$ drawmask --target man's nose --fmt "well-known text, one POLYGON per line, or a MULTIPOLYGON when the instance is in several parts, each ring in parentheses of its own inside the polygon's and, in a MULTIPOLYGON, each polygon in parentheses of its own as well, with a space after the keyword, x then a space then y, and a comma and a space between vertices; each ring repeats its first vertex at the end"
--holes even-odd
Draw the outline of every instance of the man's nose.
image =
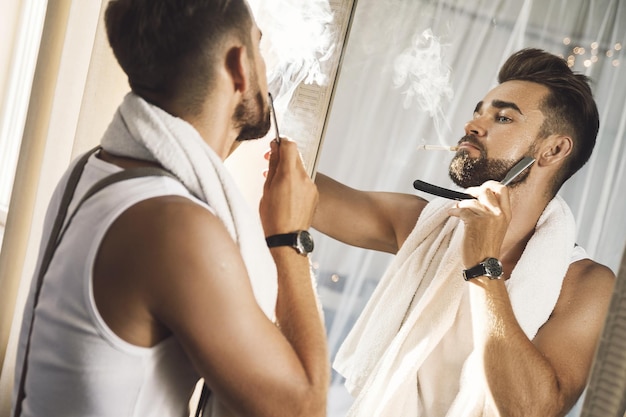
POLYGON ((469 121, 465 124, 464 129, 466 134, 472 134, 476 136, 480 137, 485 135, 487 130, 483 123, 481 122, 480 118, 474 118, 473 120, 469 121))

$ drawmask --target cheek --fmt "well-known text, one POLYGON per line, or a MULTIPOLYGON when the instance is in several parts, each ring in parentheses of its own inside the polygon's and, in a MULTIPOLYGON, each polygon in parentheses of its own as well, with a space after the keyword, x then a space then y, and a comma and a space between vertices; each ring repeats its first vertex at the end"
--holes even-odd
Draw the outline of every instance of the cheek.
POLYGON ((528 150, 535 142, 537 136, 535 132, 531 132, 523 129, 509 127, 498 130, 497 135, 493 132, 491 143, 487 147, 487 155, 490 157, 517 158, 522 154, 526 154, 528 150))
POLYGON ((265 86, 267 85, 267 69, 265 61, 263 57, 260 53, 261 52, 257 52, 256 61, 258 63, 257 67, 258 73, 258 77, 260 85, 265 86))

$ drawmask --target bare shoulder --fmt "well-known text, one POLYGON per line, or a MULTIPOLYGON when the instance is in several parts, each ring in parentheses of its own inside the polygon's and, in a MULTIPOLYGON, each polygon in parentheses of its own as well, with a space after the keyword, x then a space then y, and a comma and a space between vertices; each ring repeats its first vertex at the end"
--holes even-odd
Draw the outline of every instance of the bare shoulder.
POLYGON ((169 236, 175 236, 182 233, 187 234, 190 229, 194 230, 198 228, 214 228, 217 226, 223 227, 221 222, 214 213, 205 207, 190 199, 182 196, 173 195, 171 196, 162 196, 146 200, 130 208, 125 214, 127 217, 132 218, 134 222, 139 222, 141 228, 137 231, 147 233, 153 231, 156 233, 163 233, 169 236))
POLYGON ((587 306, 590 308, 606 308, 610 299, 612 293, 615 280, 615 275, 610 268, 589 259, 584 259, 571 264, 563 283, 561 294, 559 301, 556 307, 568 310, 576 306, 587 306))
POLYGON ((219 283, 228 282, 238 286, 239 294, 249 294, 249 287, 246 271, 237 246, 220 220, 210 211, 189 199, 181 196, 163 196, 142 201, 125 210, 113 223, 107 232, 100 246, 94 267, 94 297, 99 311, 109 326, 120 336, 130 342, 145 346, 151 346, 168 335, 182 319, 182 314, 188 315, 187 307, 191 308, 231 291, 219 283), (228 281, 211 278, 222 276, 228 270, 232 278, 228 281), (205 294, 201 301, 196 294, 205 294))
POLYGON ((172 195, 155 197, 138 202, 124 211, 111 225, 104 238, 99 251, 96 267, 110 274, 129 274, 134 282, 145 276, 160 276, 166 273, 168 269, 177 269, 186 260, 195 255, 210 237, 217 235, 216 239, 229 237, 223 225, 213 213, 195 202, 183 196, 172 195))
POLYGON ((609 268, 593 261, 586 259, 572 263, 563 281, 561 292, 551 316, 532 341, 551 364, 556 373, 563 395, 563 399, 567 407, 571 407, 585 387, 597 343, 601 333, 612 294, 615 276, 609 268))
MULTIPOLYGON (((142 201, 132 206, 122 213, 109 230, 108 237, 115 241, 121 252, 124 248, 133 249, 133 258, 140 260, 142 256, 146 256, 155 264, 171 262, 182 252, 192 254, 200 249, 194 244, 201 243, 213 234, 221 235, 227 231, 219 219, 208 209, 185 197, 173 195, 156 197, 142 201), (153 257, 155 251, 159 253, 160 257, 153 257)), ((119 255, 124 256, 122 251, 119 255)))
POLYGON ((561 292, 550 321, 558 322, 570 330, 577 328, 583 338, 585 334, 596 336, 601 330, 611 297, 615 280, 615 275, 608 267, 588 259, 584 259, 571 264, 563 281, 561 292))
MULTIPOLYGON (((172 290, 181 283, 180 276, 187 276, 186 286, 195 277, 202 277, 206 283, 206 278, 223 273, 217 269, 219 265, 234 265, 238 272, 243 263, 238 247, 222 222, 213 212, 191 200, 180 196, 163 196, 142 201, 126 210, 112 226, 110 231, 111 237, 115 240, 117 248, 116 256, 122 259, 128 258, 128 265, 134 265, 134 280, 147 279, 146 286, 155 289, 162 287, 166 290, 172 290)), ((235 275, 245 281, 247 274, 239 274, 235 275)))

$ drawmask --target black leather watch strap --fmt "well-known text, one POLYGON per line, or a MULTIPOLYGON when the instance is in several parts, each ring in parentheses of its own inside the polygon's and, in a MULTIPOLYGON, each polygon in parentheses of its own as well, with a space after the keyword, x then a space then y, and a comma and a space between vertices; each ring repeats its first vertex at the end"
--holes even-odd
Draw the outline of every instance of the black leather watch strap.
POLYGON ((490 279, 501 279, 503 272, 502 262, 495 258, 490 257, 476 265, 470 268, 463 271, 463 275, 465 280, 467 281, 473 278, 484 276, 488 277, 490 279))
POLYGON ((470 268, 463 271, 463 276, 466 281, 477 277, 484 276, 486 275, 486 271, 484 265, 480 263, 470 268))
POLYGON ((278 234, 266 237, 266 242, 269 248, 275 247, 284 246, 295 246, 297 241, 297 233, 292 233, 278 234))
POLYGON ((282 234, 278 234, 266 237, 266 242, 269 247, 289 246, 295 249, 297 253, 305 256, 313 251, 314 245, 312 237, 307 230, 302 230, 294 232, 282 234))

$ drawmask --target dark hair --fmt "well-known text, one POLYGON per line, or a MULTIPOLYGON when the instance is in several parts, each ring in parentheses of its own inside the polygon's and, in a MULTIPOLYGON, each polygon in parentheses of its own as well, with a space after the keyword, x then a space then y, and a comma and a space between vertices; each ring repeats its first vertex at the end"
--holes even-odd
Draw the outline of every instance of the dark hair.
POLYGON ((105 19, 108 39, 117 60, 128 77, 129 83, 133 91, 144 98, 153 97, 169 100, 175 98, 181 101, 189 112, 197 114, 206 94, 214 79, 214 63, 221 44, 228 35, 235 35, 251 50, 250 31, 252 18, 245 0, 111 0, 106 8, 105 19))
POLYGON ((550 91, 540 107, 545 119, 541 127, 539 137, 544 138, 552 134, 564 134, 570 136, 573 141, 573 150, 566 162, 561 174, 556 178, 553 190, 555 194, 564 182, 582 167, 589 159, 595 145, 597 135, 599 128, 599 116, 589 83, 589 78, 582 74, 574 73, 564 59, 539 49, 529 48, 516 52, 503 64, 498 76, 498 83, 514 80, 521 80, 533 82, 546 86, 550 91))

